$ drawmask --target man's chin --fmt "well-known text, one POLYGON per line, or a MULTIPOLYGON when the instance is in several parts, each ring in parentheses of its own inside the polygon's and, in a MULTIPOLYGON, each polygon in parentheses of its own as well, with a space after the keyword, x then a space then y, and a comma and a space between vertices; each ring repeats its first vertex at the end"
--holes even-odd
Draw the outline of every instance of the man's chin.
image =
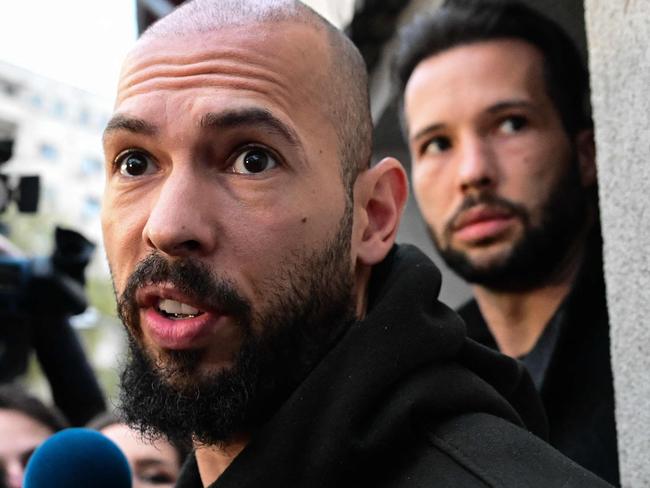
POLYGON ((438 249, 438 251, 445 262, 453 271, 470 284, 491 286, 491 284, 498 283, 502 274, 508 266, 508 263, 513 251, 513 246, 509 243, 492 243, 492 244, 479 247, 465 248, 452 248, 438 249))
POLYGON ((140 349, 141 352, 153 366, 153 370, 158 372, 157 374, 164 384, 181 393, 192 390, 203 378, 208 376, 204 370, 207 369, 203 365, 204 352, 199 350, 151 350, 150 348, 140 349))
POLYGON ((475 269, 479 272, 488 272, 494 269, 498 269, 504 266, 507 262, 511 254, 512 250, 510 246, 500 246, 496 249, 481 249, 463 253, 467 262, 475 269))
POLYGON ((480 272, 487 272, 492 269, 499 268, 507 262, 513 250, 513 244, 509 241, 500 240, 498 241, 488 241, 482 242, 469 246, 458 246, 448 247, 447 249, 440 251, 443 256, 452 254, 464 261, 470 266, 480 272))

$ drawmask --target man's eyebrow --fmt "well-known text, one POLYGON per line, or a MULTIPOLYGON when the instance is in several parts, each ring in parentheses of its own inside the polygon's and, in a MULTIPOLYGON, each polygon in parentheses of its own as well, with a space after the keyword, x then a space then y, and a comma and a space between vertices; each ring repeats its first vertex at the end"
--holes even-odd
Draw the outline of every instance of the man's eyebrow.
POLYGON ((486 112, 491 114, 514 108, 530 108, 535 107, 533 103, 527 100, 514 99, 512 100, 505 100, 494 104, 487 108, 486 112))
POLYGON ((165 466, 167 463, 163 460, 156 458, 150 457, 152 458, 141 458, 136 460, 135 463, 137 467, 144 468, 152 466, 165 466))
POLYGON ((414 141, 430 133, 444 128, 446 124, 442 123, 433 123, 421 129, 412 136, 411 135, 410 140, 414 141))
MULTIPOLYGON (((493 114, 514 108, 525 108, 529 109, 534 107, 533 103, 527 100, 521 99, 515 99, 511 100, 507 100, 501 101, 490 106, 485 111, 486 113, 493 114)), ((413 135, 409 140, 416 140, 424 136, 429 133, 445 128, 445 123, 433 123, 423 128, 413 135)))
POLYGON ((156 134, 158 130, 156 126, 142 119, 134 117, 130 117, 122 114, 115 114, 108 122, 103 134, 104 139, 112 132, 118 131, 122 130, 137 134, 142 134, 151 136, 156 134))
POLYGON ((255 107, 248 108, 229 110, 222 112, 211 112, 206 114, 201 118, 200 125, 203 128, 222 129, 220 130, 235 128, 243 126, 257 126, 279 135, 285 139, 293 146, 300 146, 299 137, 295 131, 275 116, 270 111, 260 108, 255 107))

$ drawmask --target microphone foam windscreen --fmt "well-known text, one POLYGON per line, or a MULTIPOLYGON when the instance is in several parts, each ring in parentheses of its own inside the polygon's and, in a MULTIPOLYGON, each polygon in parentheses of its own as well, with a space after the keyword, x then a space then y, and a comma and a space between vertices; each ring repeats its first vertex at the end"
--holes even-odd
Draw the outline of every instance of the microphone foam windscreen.
POLYGON ((23 484, 24 488, 110 488, 131 488, 131 474, 127 459, 119 448, 110 439, 96 431, 84 428, 69 428, 56 433, 35 450, 27 465, 23 484))

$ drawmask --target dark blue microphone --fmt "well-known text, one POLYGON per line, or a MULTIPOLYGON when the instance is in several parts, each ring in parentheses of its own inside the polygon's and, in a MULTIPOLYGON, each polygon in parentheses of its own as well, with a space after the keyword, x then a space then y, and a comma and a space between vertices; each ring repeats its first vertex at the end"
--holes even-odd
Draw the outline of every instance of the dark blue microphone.
POLYGON ((126 458, 119 448, 107 437, 94 430, 83 428, 69 428, 56 433, 35 450, 27 465, 23 484, 24 488, 91 488, 131 488, 131 472, 126 458))

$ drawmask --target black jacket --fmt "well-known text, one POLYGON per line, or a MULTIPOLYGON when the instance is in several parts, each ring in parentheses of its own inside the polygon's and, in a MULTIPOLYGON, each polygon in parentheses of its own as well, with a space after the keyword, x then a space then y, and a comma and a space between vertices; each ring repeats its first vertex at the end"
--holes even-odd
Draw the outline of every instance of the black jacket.
MULTIPOLYGON (((549 420, 549 442, 568 457, 615 485, 619 485, 619 477, 614 405, 613 379, 611 370, 608 319, 601 253, 601 241, 596 234, 590 239, 585 259, 572 290, 549 323, 558 331, 554 346, 542 352, 548 365, 538 387, 549 420)), ((496 343, 491 335, 476 303, 473 299, 458 310, 467 324, 468 335, 480 343, 496 349, 496 343)))
MULTIPOLYGON (((440 274, 431 261, 413 246, 395 248, 381 265, 374 267, 369 292, 369 308, 366 318, 352 326, 323 358, 264 427, 254 433, 252 440, 212 487, 303 487, 307 488, 374 487, 468 487, 603 487, 608 485, 582 469, 525 429, 544 430, 545 422, 530 379, 518 363, 466 339, 465 328, 459 316, 435 299, 440 286, 440 274)), ((177 487, 201 487, 194 456, 189 457, 177 487)))

